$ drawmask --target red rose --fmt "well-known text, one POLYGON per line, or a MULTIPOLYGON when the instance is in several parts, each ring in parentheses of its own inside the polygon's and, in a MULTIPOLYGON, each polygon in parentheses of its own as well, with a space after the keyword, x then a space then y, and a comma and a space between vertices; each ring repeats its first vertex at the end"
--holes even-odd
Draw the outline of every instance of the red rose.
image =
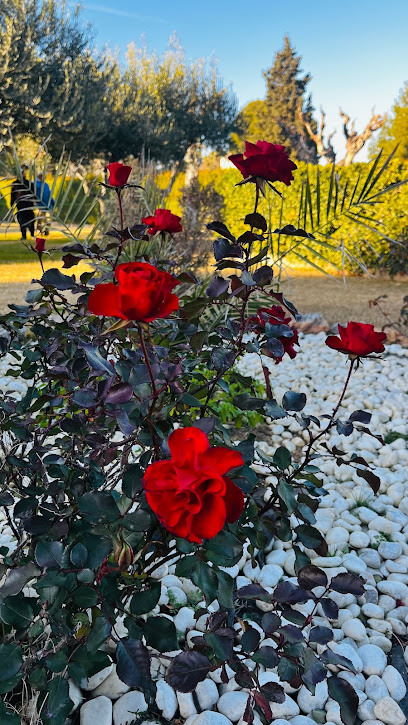
POLYGON ((133 262, 117 265, 115 274, 118 284, 109 283, 96 285, 88 298, 88 308, 92 314, 115 317, 142 322, 150 322, 158 318, 166 317, 179 307, 179 299, 171 290, 180 283, 171 275, 147 263, 133 262))
POLYGON ((35 240, 35 250, 39 253, 41 253, 45 251, 45 247, 46 241, 44 238, 39 238, 38 236, 35 240))
POLYGON ((109 172, 109 176, 108 185, 115 187, 123 187, 127 182, 129 177, 132 170, 132 167, 123 164, 119 162, 114 162, 107 165, 107 168, 109 172))
POLYGON ((180 217, 171 213, 171 211, 167 209, 156 209, 154 216, 149 216, 142 219, 142 222, 149 227, 148 233, 152 235, 161 232, 166 232, 173 234, 183 231, 180 222, 181 217, 180 217))
POLYGON ((265 141, 258 141, 256 145, 247 141, 244 154, 236 154, 228 157, 231 162, 236 166, 245 178, 251 177, 260 178, 270 182, 280 181, 289 186, 294 177, 292 173, 297 167, 289 158, 285 146, 272 144, 265 141))
MULTIPOLYGON (((265 328, 266 323, 276 326, 283 325, 288 326, 291 321, 291 317, 286 317, 283 309, 279 305, 275 305, 270 308, 259 308, 256 316, 249 318, 249 322, 260 328, 265 328)), ((274 338, 280 341, 283 348, 283 353, 279 356, 270 350, 269 351, 270 356, 274 358, 277 365, 282 360, 283 354, 287 353, 292 360, 297 354, 293 346, 298 344, 298 333, 295 327, 291 327, 293 334, 290 338, 286 336, 287 330, 283 329, 281 334, 277 334, 274 338)))
POLYGON ((222 529, 226 521, 232 523, 240 517, 244 504, 244 497, 242 492, 225 474, 232 469, 243 465, 244 461, 240 453, 224 447, 211 447, 206 434, 194 426, 176 430, 167 439, 172 457, 168 460, 156 462, 147 467, 144 478, 144 485, 148 503, 166 529, 176 536, 201 544, 203 539, 211 539, 222 529))
POLYGON ((382 353, 385 349, 383 343, 386 338, 386 333, 382 332, 376 332, 373 325, 355 322, 348 322, 346 327, 338 324, 339 337, 333 335, 327 337, 325 343, 331 348, 343 353, 359 357, 365 357, 373 353, 382 353))

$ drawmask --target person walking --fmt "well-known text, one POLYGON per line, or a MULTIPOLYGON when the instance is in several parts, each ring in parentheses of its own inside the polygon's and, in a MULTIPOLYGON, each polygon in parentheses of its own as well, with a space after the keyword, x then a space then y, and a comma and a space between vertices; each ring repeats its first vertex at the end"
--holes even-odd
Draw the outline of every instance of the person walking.
POLYGON ((33 185, 26 176, 28 169, 27 165, 21 168, 22 175, 21 180, 17 179, 12 183, 11 190, 11 208, 15 208, 18 223, 20 227, 22 241, 27 239, 27 229, 33 239, 35 235, 35 218, 33 192, 33 185))

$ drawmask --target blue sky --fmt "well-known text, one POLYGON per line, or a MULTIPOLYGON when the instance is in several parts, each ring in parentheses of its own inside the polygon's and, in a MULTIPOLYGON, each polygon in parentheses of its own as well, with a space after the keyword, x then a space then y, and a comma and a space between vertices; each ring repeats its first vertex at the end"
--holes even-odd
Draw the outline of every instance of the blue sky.
MULTIPOLYGON (((94 2, 83 1, 83 17, 92 23, 96 32, 96 41, 99 46, 108 45, 123 52, 131 41, 138 43, 142 37, 149 48, 160 52, 166 49, 170 35, 176 32, 188 58, 215 56, 219 62, 219 70, 225 81, 232 83, 241 106, 251 100, 264 97, 265 89, 262 71, 271 65, 276 50, 282 47, 284 34, 288 33, 302 59, 302 68, 314 76, 309 86, 316 109, 322 104, 327 114, 327 129, 338 129, 333 142, 339 152, 344 146, 338 111, 339 104, 356 122, 357 131, 368 121, 372 106, 378 113, 389 110, 402 85, 408 78, 408 3, 404 0, 343 0, 339 2, 316 0, 257 0, 251 3, 243 0, 143 0, 101 0, 94 2)), ((364 160, 364 149, 358 158, 364 160)))

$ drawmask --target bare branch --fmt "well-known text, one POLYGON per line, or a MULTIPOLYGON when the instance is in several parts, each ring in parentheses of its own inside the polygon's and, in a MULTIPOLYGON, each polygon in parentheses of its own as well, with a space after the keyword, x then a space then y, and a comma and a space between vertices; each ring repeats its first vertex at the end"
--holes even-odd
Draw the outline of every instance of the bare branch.
POLYGON ((334 163, 336 156, 331 140, 335 132, 335 131, 330 134, 328 138, 327 145, 325 145, 323 137, 325 126, 326 126, 325 121, 326 115, 323 109, 321 107, 321 119, 318 133, 314 132, 310 123, 306 118, 300 106, 298 109, 298 115, 300 120, 304 126, 309 136, 315 142, 319 157, 326 158, 329 163, 334 163))
POLYGON ((351 118, 340 109, 340 115, 343 120, 343 130, 346 141, 346 153, 345 157, 340 163, 341 165, 346 166, 350 165, 353 161, 356 154, 362 149, 366 142, 372 135, 377 130, 385 123, 385 117, 380 114, 375 114, 373 108, 371 118, 360 135, 355 129, 355 123, 353 119, 349 130, 348 125, 351 118))

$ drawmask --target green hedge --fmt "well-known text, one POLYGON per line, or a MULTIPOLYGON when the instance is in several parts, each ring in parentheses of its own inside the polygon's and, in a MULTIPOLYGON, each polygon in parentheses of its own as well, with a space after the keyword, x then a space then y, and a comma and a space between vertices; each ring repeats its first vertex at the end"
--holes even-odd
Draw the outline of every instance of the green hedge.
MULTIPOLYGON (((359 258, 368 266, 372 267, 378 265, 378 256, 388 251, 390 243, 386 236, 396 239, 400 239, 408 225, 408 183, 379 197, 374 205, 365 205, 367 217, 366 222, 371 225, 370 216, 375 216, 380 234, 350 220, 344 214, 337 217, 335 223, 336 231, 329 229, 330 237, 327 241, 338 248, 333 250, 315 242, 308 242, 287 255, 286 262, 299 265, 302 257, 329 271, 332 263, 341 269, 343 264, 350 271, 359 271, 358 265, 347 257, 347 252, 359 258)), ((285 224, 304 227, 309 232, 316 224, 316 215, 313 220, 313 227, 308 213, 305 226, 298 216, 302 185, 307 174, 311 183, 312 198, 316 191, 316 173, 320 174, 321 218, 325 219, 326 202, 328 195, 332 170, 330 166, 320 167, 300 163, 291 186, 277 185, 283 196, 283 208, 280 198, 272 192, 268 193, 268 198, 260 201, 259 210, 269 221, 269 227, 273 230, 285 224)), ((236 169, 219 169, 215 171, 199 171, 199 182, 204 185, 211 184, 224 198, 223 220, 236 235, 245 231, 244 217, 254 206, 254 184, 235 186, 243 178, 236 169)), ((357 163, 347 168, 336 168, 342 192, 347 184, 346 199, 350 199, 359 174, 363 180, 369 173, 370 163, 357 163)), ((378 192, 391 184, 408 178, 408 164, 395 161, 391 161, 372 193, 378 192)), ((292 237, 280 237, 278 250, 278 235, 271 235, 272 255, 274 259, 289 251, 296 240, 292 237)), ((166 204, 173 210, 180 209, 179 204, 181 184, 176 183, 166 204)))

